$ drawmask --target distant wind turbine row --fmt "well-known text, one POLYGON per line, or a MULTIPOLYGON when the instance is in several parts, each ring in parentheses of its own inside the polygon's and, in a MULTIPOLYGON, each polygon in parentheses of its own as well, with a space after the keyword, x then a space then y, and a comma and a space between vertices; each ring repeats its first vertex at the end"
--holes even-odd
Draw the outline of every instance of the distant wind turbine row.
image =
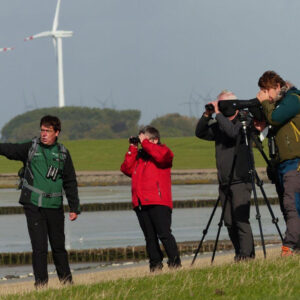
MULTIPOLYGON (((73 35, 73 31, 67 31, 57 30, 58 26, 58 20, 61 1, 62 0, 58 0, 57 2, 55 14, 52 29, 51 31, 45 31, 25 38, 25 42, 26 41, 32 40, 36 38, 47 37, 52 37, 52 39, 57 59, 58 75, 58 107, 65 107, 64 89, 63 68, 63 61, 62 42, 62 38, 69 37, 73 35)), ((13 48, 0 48, 0 52, 4 52, 15 49, 13 48)))

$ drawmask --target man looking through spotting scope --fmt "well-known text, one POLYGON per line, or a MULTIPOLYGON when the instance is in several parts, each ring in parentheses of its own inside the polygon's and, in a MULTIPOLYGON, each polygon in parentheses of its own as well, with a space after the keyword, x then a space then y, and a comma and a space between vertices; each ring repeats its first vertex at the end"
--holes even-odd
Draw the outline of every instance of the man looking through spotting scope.
MULTIPOLYGON (((282 210, 286 224, 286 230, 281 256, 290 256, 296 251, 300 251, 300 99, 300 91, 282 79, 278 74, 273 71, 266 71, 260 78, 258 82, 260 89, 257 95, 258 100, 260 101, 266 118, 268 123, 273 126, 275 134, 276 152, 276 157, 278 162, 277 169, 279 180, 283 197, 282 210)), ((279 194, 280 199, 282 198, 279 194)))
POLYGON ((244 140, 240 139, 242 124, 239 119, 239 113, 237 109, 232 115, 225 115, 219 111, 218 104, 219 100, 232 100, 237 98, 231 91, 224 90, 219 95, 216 101, 212 102, 205 106, 206 110, 198 122, 195 133, 198 138, 211 141, 215 141, 216 158, 219 186, 219 195, 223 208, 226 201, 224 216, 224 222, 235 250, 235 261, 254 258, 255 254, 253 236, 249 220, 250 213, 251 183, 251 178, 249 174, 248 157, 247 146, 244 140), (234 164, 233 175, 230 180, 233 163, 234 164), (214 112, 216 115, 215 119, 211 118, 214 112), (237 155, 234 163, 235 154, 237 155))
POLYGON ((47 261, 48 247, 48 237, 51 246, 53 259, 59 279, 62 284, 72 283, 72 277, 69 265, 67 252, 65 248, 64 220, 63 197, 63 188, 70 208, 69 219, 72 221, 76 220, 77 216, 80 212, 76 176, 71 157, 69 152, 63 145, 58 143, 57 139, 61 129, 61 122, 57 117, 48 115, 40 119, 40 138, 35 138, 29 142, 19 144, 5 143, 0 143, 0 155, 4 155, 9 159, 22 161, 24 166, 19 173, 21 180, 19 188, 21 188, 21 194, 19 202, 23 205, 27 221, 27 225, 32 247, 32 262, 35 281, 35 286, 38 288, 47 285, 48 281, 47 261))

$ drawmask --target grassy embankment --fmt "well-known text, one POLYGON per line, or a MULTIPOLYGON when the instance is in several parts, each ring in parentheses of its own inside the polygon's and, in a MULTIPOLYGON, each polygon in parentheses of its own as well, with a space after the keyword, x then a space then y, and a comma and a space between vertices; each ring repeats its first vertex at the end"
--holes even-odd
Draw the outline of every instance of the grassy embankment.
MULTIPOLYGON (((63 142, 70 152, 76 169, 78 171, 95 171, 118 170, 128 147, 128 143, 127 139, 114 139, 110 140, 87 140, 67 141, 63 142)), ((195 137, 184 137, 180 138, 166 138, 161 141, 166 144, 171 148, 175 155, 174 160, 173 169, 190 169, 215 168, 215 158, 214 143, 198 139, 195 137)), ((16 173, 21 166, 20 162, 11 161, 3 157, 0 157, 0 173, 16 173)), ((263 159, 256 149, 255 152, 256 167, 265 166, 263 159)))
POLYGON ((229 300, 236 299, 245 299, 250 300, 254 299, 275 300, 283 299, 288 300, 300 298, 300 274, 299 270, 300 262, 299 257, 272 259, 265 260, 261 259, 251 262, 236 264, 230 264, 199 269, 182 270, 154 276, 136 277, 132 279, 122 279, 89 285, 77 285, 56 290, 51 289, 37 292, 32 292, 28 294, 8 296, 2 299, 37 299, 41 300, 46 299, 70 299, 74 300, 83 299, 128 299, 132 300, 147 299, 194 299, 208 299, 212 300, 217 299, 229 300))

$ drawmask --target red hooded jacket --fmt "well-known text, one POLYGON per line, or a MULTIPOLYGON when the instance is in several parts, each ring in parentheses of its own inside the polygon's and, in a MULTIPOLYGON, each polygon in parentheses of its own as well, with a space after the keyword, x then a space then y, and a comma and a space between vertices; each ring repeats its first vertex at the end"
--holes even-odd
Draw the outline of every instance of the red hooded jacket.
POLYGON ((138 156, 138 148, 132 145, 129 146, 129 149, 121 166, 121 171, 126 175, 132 178, 132 203, 134 208, 138 206, 140 201, 141 205, 163 205, 173 208, 171 188, 171 171, 173 156, 174 156, 172 152, 168 147, 164 145, 151 143, 146 138, 142 143, 142 149, 149 155, 149 159, 145 159, 138 156))

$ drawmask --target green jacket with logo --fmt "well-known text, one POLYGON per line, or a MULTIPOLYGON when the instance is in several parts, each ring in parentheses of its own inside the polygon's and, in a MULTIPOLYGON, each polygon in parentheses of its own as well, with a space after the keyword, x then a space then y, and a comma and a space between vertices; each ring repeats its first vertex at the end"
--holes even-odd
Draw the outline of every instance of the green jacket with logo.
MULTIPOLYGON (((43 144, 39 142, 35 153, 31 160, 29 167, 30 171, 25 172, 25 176, 24 178, 28 183, 30 185, 39 190, 44 192, 45 196, 42 196, 41 203, 39 203, 39 194, 23 186, 19 202, 24 205, 31 203, 31 204, 45 208, 58 208, 62 206, 63 198, 62 196, 52 197, 46 196, 54 193, 60 193, 64 190, 70 208, 70 212, 80 213, 78 192, 76 176, 71 157, 68 151, 66 149, 65 159, 62 157, 63 153, 61 153, 60 148, 57 142, 50 146, 43 144), (60 170, 56 180, 54 181, 46 176, 48 170, 51 165, 60 170)), ((9 159, 22 161, 25 166, 29 151, 32 146, 32 141, 29 142, 20 144, 6 143, 0 144, 0 155, 4 155, 9 159)))
POLYGON ((268 101, 263 101, 262 104, 263 110, 269 124, 273 126, 276 132, 275 139, 279 154, 279 158, 280 162, 291 159, 300 158, 300 96, 300 91, 295 88, 291 88, 279 102, 280 103, 271 103, 268 101))

